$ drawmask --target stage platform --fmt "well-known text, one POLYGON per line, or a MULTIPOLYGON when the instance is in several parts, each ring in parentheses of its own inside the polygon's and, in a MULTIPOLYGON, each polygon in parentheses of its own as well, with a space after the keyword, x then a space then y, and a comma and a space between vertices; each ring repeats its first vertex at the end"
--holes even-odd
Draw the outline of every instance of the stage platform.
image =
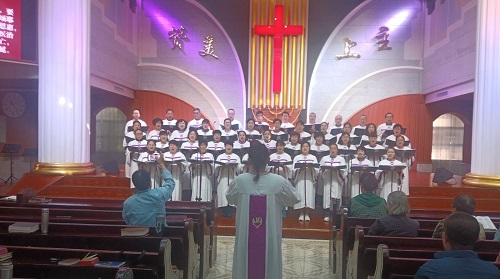
MULTIPOLYGON (((23 189, 30 188, 36 191, 38 196, 49 197, 62 197, 124 200, 132 194, 129 179, 124 177, 96 176, 47 176, 28 173, 15 185, 0 185, 0 195, 14 195, 23 189)), ((481 211, 498 211, 498 206, 500 199, 500 188, 479 188, 462 185, 462 177, 456 176, 456 184, 441 183, 437 185, 432 183, 433 173, 419 173, 415 171, 410 171, 410 194, 409 199, 412 209, 437 210, 450 210, 454 196, 461 194, 469 194, 477 200, 476 210, 479 216, 481 211)), ((283 237, 300 238, 326 239, 330 238, 331 223, 323 220, 323 209, 319 206, 310 213, 311 222, 298 221, 299 211, 287 210, 287 216, 283 222, 283 237)), ((216 222, 218 235, 235 235, 234 218, 226 218, 219 212, 216 222)))

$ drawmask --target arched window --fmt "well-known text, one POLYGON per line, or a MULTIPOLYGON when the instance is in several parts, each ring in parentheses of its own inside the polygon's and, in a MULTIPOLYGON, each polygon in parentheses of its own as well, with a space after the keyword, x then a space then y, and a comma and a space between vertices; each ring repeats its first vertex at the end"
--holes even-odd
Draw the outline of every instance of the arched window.
POLYGON ((97 166, 115 159, 120 164, 124 164, 125 160, 123 148, 124 128, 126 121, 126 116, 122 111, 115 107, 108 107, 101 110, 96 116, 96 149, 94 162, 97 166))
POLYGON ((455 161, 462 162, 463 156, 464 125, 464 123, 460 118, 453 114, 448 113, 442 115, 436 119, 433 123, 432 160, 455 161))

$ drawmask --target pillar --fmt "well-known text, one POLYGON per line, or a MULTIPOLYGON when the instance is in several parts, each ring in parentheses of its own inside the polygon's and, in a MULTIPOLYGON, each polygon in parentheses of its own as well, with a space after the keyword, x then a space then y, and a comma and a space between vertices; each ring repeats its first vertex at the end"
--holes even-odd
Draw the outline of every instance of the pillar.
POLYGON ((89 61, 90 37, 90 16, 91 0, 45 0, 38 2, 39 43, 38 47, 39 73, 38 132, 39 163, 35 166, 35 172, 45 174, 89 174, 95 171, 90 159, 90 84, 89 61))
POLYGON ((500 187, 500 168, 497 163, 500 156, 500 148, 498 145, 498 140, 500 136, 500 128, 498 124, 498 119, 500 119, 500 95, 498 91, 500 87, 500 78, 497 68, 500 63, 500 56, 498 52, 500 48, 500 1, 496 0, 478 0, 476 50, 476 70, 473 115, 472 143, 471 164, 471 173, 466 174, 464 184, 473 186, 500 187))

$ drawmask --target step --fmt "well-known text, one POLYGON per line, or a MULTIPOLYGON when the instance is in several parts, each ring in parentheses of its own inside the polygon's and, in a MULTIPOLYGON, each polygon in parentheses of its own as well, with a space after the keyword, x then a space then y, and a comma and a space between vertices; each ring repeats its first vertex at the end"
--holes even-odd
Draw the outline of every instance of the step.
POLYGON ((129 197, 133 194, 131 188, 113 188, 89 186, 63 186, 53 185, 45 189, 44 189, 37 193, 38 196, 55 197, 81 198, 108 199, 114 199, 123 200, 129 197))

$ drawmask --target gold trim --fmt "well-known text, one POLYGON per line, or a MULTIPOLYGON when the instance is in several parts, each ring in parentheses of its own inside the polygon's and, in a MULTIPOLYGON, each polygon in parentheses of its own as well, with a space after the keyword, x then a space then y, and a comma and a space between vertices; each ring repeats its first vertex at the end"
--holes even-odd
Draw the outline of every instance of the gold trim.
POLYGON ((500 175, 486 175, 470 173, 467 173, 464 178, 463 181, 464 184, 469 186, 482 187, 491 187, 500 188, 500 175))
POLYGON ((50 175, 86 175, 95 173, 95 169, 94 164, 89 162, 90 163, 36 163, 35 168, 33 172, 37 174, 50 175))

